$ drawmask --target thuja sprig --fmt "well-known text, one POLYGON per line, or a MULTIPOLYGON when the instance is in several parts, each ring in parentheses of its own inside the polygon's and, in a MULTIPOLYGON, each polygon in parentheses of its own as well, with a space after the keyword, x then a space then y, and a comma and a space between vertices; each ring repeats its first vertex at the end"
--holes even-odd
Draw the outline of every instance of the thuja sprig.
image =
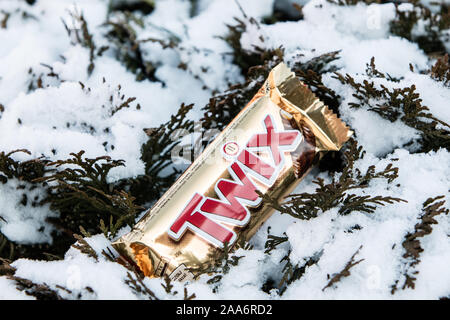
POLYGON ((229 272, 233 266, 237 266, 239 262, 244 256, 238 256, 233 252, 239 248, 246 250, 252 249, 252 246, 246 242, 244 238, 240 237, 233 246, 229 246, 229 244, 225 243, 223 248, 212 250, 208 253, 208 262, 202 263, 193 256, 191 256, 192 260, 197 262, 188 270, 194 273, 196 279, 202 275, 207 275, 211 278, 207 279, 207 283, 213 285, 213 292, 217 292, 219 284, 225 274, 229 272))
POLYGON ((450 59, 448 54, 445 54, 444 56, 438 59, 431 69, 430 75, 433 79, 437 81, 442 82, 442 84, 446 86, 450 86, 450 59))
POLYGON ((341 281, 342 278, 350 276, 350 269, 352 268, 363 261, 365 259, 361 259, 357 261, 355 261, 355 256, 358 254, 362 247, 362 245, 361 245, 346 264, 342 270, 336 274, 333 275, 327 284, 322 290, 323 291, 328 288, 333 286, 337 283, 341 281))
MULTIPOLYGON (((215 129, 222 130, 246 105, 260 89, 273 67, 284 60, 284 50, 282 47, 276 48, 262 48, 255 45, 252 49, 242 48, 240 40, 242 35, 247 29, 249 25, 253 25, 257 30, 261 28, 256 20, 247 16, 241 8, 244 19, 235 19, 237 24, 228 26, 229 31, 227 35, 221 38, 229 44, 233 51, 234 63, 240 67, 242 73, 245 77, 245 82, 230 85, 228 89, 222 93, 214 95, 203 109, 204 113, 202 120, 203 129, 215 129)), ((337 70, 329 65, 333 61, 337 59, 338 52, 330 52, 314 58, 304 63, 298 63, 293 66, 293 69, 303 82, 309 86, 319 98, 336 111, 338 104, 338 98, 334 91, 323 85, 321 75, 326 72, 337 70)), ((260 33, 258 37, 263 42, 265 37, 260 33)))
POLYGON ((40 179, 48 182, 57 181, 63 181, 67 183, 72 182, 77 185, 89 187, 108 192, 111 187, 107 182, 107 176, 112 168, 124 166, 124 160, 113 160, 108 156, 102 156, 94 158, 82 158, 85 152, 83 150, 77 153, 70 153, 72 157, 64 160, 59 160, 49 163, 48 166, 57 168, 66 167, 49 176, 40 179))
POLYGON ((155 5, 154 0, 142 0, 138 1, 110 1, 109 3, 108 10, 109 12, 116 11, 120 11, 125 12, 123 11, 133 12, 137 11, 145 15, 150 14, 154 9, 155 5))
MULTIPOLYGON (((34 180, 42 177, 52 171, 47 165, 49 161, 42 158, 33 158, 29 160, 19 161, 13 159, 13 155, 17 153, 32 154, 27 149, 20 149, 9 152, 0 152, 0 183, 5 184, 12 179, 18 182, 17 190, 22 193, 21 200, 15 205, 20 206, 25 206, 30 203, 32 207, 39 206, 41 201, 38 196, 30 200, 27 192, 36 188, 46 189, 45 183, 37 182, 34 180)), ((20 257, 35 258, 42 258, 41 251, 45 249, 49 249, 50 244, 35 244, 31 245, 19 244, 10 240, 0 232, 0 257, 10 259, 15 259, 20 257)), ((9 223, 4 218, 0 216, 0 223, 9 223)))
POLYGON ((296 73, 302 72, 306 72, 309 70, 319 75, 329 72, 333 72, 337 70, 337 66, 330 65, 330 63, 338 59, 339 59, 339 51, 333 51, 331 52, 325 53, 311 59, 303 63, 299 62, 294 62, 293 68, 296 73))
POLYGON ((176 114, 171 116, 170 120, 156 128, 145 129, 148 139, 146 143, 141 146, 141 158, 145 165, 145 174, 132 179, 124 179, 119 182, 119 186, 123 189, 129 190, 132 195, 136 198, 137 203, 142 204, 155 200, 160 197, 165 190, 172 185, 175 180, 181 174, 181 170, 174 168, 165 171, 168 173, 162 173, 162 171, 172 165, 173 161, 172 156, 172 151, 180 142, 180 136, 184 133, 191 133, 194 127, 194 122, 187 117, 187 113, 192 109, 193 104, 187 105, 183 103, 176 114))
POLYGON ((32 68, 28 69, 28 74, 30 78, 27 88, 28 92, 31 92, 37 89, 42 89, 40 88, 48 87, 50 80, 55 81, 57 85, 65 81, 61 77, 54 69, 53 67, 44 63, 39 64, 48 70, 47 74, 43 72, 38 73, 32 68))
POLYGON ((278 247, 280 244, 288 242, 288 238, 285 232, 284 235, 285 236, 277 236, 269 234, 268 237, 268 238, 265 243, 265 253, 269 253, 278 247))
MULTIPOLYGON (((240 39, 243 33, 245 33, 250 25, 259 30, 260 26, 257 20, 252 17, 248 17, 238 2, 236 2, 243 16, 244 19, 234 18, 236 25, 227 24, 228 31, 227 35, 218 37, 228 43, 233 51, 233 63, 240 67, 243 75, 246 75, 252 66, 261 65, 264 63, 264 57, 266 50, 256 47, 251 50, 244 49, 241 45, 240 39)), ((263 42, 265 37, 260 33, 257 38, 263 42)))
MULTIPOLYGON (((9 264, 12 262, 9 260, 0 258, 0 276, 4 276, 13 282, 17 290, 21 291, 30 296, 34 297, 38 300, 64 300, 56 290, 51 288, 45 283, 36 283, 29 279, 24 278, 16 276, 15 274, 17 270, 9 264)), ((73 294, 74 292, 61 285, 55 285, 55 288, 62 290, 69 294, 73 294)), ((91 294, 95 292, 91 287, 84 287, 84 290, 91 294)), ((81 291, 76 298, 81 299, 81 291)))
POLYGON ((9 12, 4 10, 0 10, 0 14, 3 16, 0 16, 0 28, 3 29, 7 29, 8 27, 8 22, 12 16, 21 14, 20 15, 23 20, 30 19, 38 20, 39 19, 35 16, 24 10, 20 8, 18 8, 13 11, 9 12))
MULTIPOLYGON (((62 298, 56 291, 52 289, 46 284, 38 284, 28 279, 22 278, 15 275, 17 269, 13 267, 9 264, 13 261, 6 259, 0 258, 0 276, 5 276, 15 284, 17 290, 22 291, 26 294, 34 297, 39 300, 62 300, 62 298)), ((67 290, 61 286, 60 288, 67 290)))
POLYGON ((68 12, 76 25, 77 24, 80 28, 71 28, 62 20, 64 26, 69 36, 72 40, 74 44, 79 44, 89 50, 89 64, 87 69, 88 75, 91 75, 93 71, 95 66, 94 61, 97 56, 102 56, 103 52, 110 48, 107 46, 102 46, 98 50, 93 40, 93 35, 90 33, 87 22, 84 17, 82 12, 79 12, 76 10, 68 12))
POLYGON ((128 108, 130 107, 130 103, 136 100, 136 98, 134 97, 130 97, 118 105, 113 109, 112 108, 111 114, 112 116, 119 111, 124 108, 128 108))
POLYGON ((0 28, 5 29, 7 28, 7 23, 11 15, 10 13, 3 10, 0 11, 0 12, 3 16, 0 21, 0 28))
POLYGON ((406 201, 402 199, 388 196, 358 196, 350 192, 355 189, 363 189, 368 187, 370 181, 377 178, 381 178, 386 179, 389 183, 396 179, 398 175, 398 169, 389 164, 382 171, 377 171, 374 165, 370 166, 364 173, 354 167, 355 161, 363 158, 365 153, 355 140, 351 139, 344 154, 346 166, 342 173, 337 173, 333 174, 331 182, 327 184, 322 178, 318 178, 312 182, 318 186, 314 193, 305 193, 289 195, 284 201, 280 203, 266 195, 260 194, 263 198, 271 206, 283 214, 288 214, 296 218, 303 220, 308 220, 316 217, 321 213, 331 209, 337 207, 339 214, 346 215, 356 211, 371 213, 375 212, 377 206, 382 206, 396 202, 406 201))
POLYGON ((320 55, 303 63, 297 62, 293 65, 293 70, 298 77, 314 92, 316 96, 336 113, 339 115, 339 96, 331 89, 323 84, 322 77, 323 74, 329 72, 333 72, 337 70, 335 66, 330 66, 330 63, 338 59, 339 59, 339 51, 335 51, 320 55))
MULTIPOLYGON (((161 283, 161 284, 164 289, 166 293, 172 293, 173 286, 170 277, 168 275, 164 275, 163 279, 164 281, 164 283, 161 283)), ((176 291, 175 294, 177 293, 176 291)))
POLYGON ((135 294, 142 295, 146 296, 148 300, 159 300, 156 296, 153 291, 148 288, 143 281, 142 277, 138 274, 134 272, 134 276, 129 272, 127 272, 127 278, 125 282, 131 289, 135 294))
POLYGON ((147 129, 146 131, 149 139, 142 148, 142 159, 146 165, 145 170, 148 175, 155 176, 170 164, 169 161, 173 148, 181 142, 178 139, 177 133, 185 132, 191 132, 194 126, 193 121, 188 119, 187 116, 188 112, 192 109, 193 104, 187 105, 183 103, 180 107, 175 115, 172 115, 170 120, 159 127, 155 129, 147 129), (155 155, 162 155, 156 159, 155 155))
POLYGON ((296 3, 292 3, 290 10, 285 9, 281 9, 274 5, 274 7, 271 14, 263 17, 261 22, 267 25, 275 24, 279 22, 292 21, 298 21, 304 18, 303 8, 300 4, 296 3))
MULTIPOLYGON (((420 254, 424 251, 420 239, 432 233, 433 229, 432 225, 438 223, 436 217, 443 214, 448 215, 450 210, 444 206, 445 204, 444 195, 432 198, 428 198, 423 204, 422 209, 422 214, 414 228, 414 231, 406 235, 402 244, 404 252, 403 257, 405 261, 404 283, 401 289, 410 288, 414 289, 415 285, 416 276, 419 272, 415 270, 415 266, 420 263, 420 254)), ((395 284, 392 286, 391 293, 394 294, 398 289, 400 280, 396 280, 395 284)))
POLYGON ((7 237, 5 236, 0 232, 0 257, 6 259, 10 260, 14 258, 15 254, 15 248, 14 244, 10 241, 9 241, 7 237))
POLYGON ((52 174, 35 180, 49 183, 49 194, 44 201, 50 203, 50 209, 60 212, 60 216, 57 220, 58 225, 75 232, 80 225, 92 233, 101 231, 99 224, 101 219, 106 220, 113 216, 117 221, 121 221, 125 224, 133 224, 135 215, 143 208, 134 204, 134 199, 129 193, 115 189, 113 184, 107 183, 107 177, 111 169, 125 164, 122 160, 112 160, 108 155, 95 158, 83 158, 84 150, 77 153, 72 153, 70 158, 49 163, 48 166, 57 170, 52 174))
POLYGON ((196 294, 195 293, 189 294, 187 289, 188 288, 184 287, 184 295, 183 300, 194 300, 196 298, 196 294))
MULTIPOLYGON (((245 77, 245 81, 242 83, 231 84, 225 92, 214 95, 203 109, 204 115, 201 121, 204 129, 216 129, 221 130, 239 113, 258 91, 266 79, 272 68, 278 63, 283 61, 284 51, 282 48, 266 49, 255 46, 250 50, 242 48, 240 40, 242 35, 247 29, 249 25, 253 25, 256 29, 260 28, 258 22, 253 18, 247 16, 239 5, 244 19, 235 18, 236 25, 227 25, 228 29, 228 33, 224 36, 218 37, 228 43, 232 50, 233 62, 240 67, 242 73, 245 77)), ((264 38, 261 33, 258 37, 262 42, 264 38)))
POLYGON ((50 170, 45 166, 50 162, 42 158, 36 158, 25 161, 18 161, 14 160, 11 156, 16 153, 23 153, 31 155, 31 152, 25 149, 18 149, 6 153, 2 151, 0 154, 0 182, 5 183, 9 180, 8 179, 16 178, 22 181, 32 182, 33 180, 42 176, 50 170))
POLYGON ((254 63, 262 63, 251 65, 248 69, 245 82, 231 85, 224 93, 218 94, 211 97, 207 105, 203 108, 204 114, 201 120, 204 129, 216 129, 221 130, 230 123, 233 118, 240 112, 259 90, 263 84, 272 68, 277 64, 283 60, 283 50, 279 48, 264 51, 260 54, 264 57, 254 63))
POLYGON ((90 257, 91 257, 96 261, 98 261, 98 256, 94 249, 93 249, 83 237, 77 234, 74 234, 74 238, 78 241, 76 243, 72 245, 73 248, 78 249, 81 253, 85 254, 90 257))
POLYGON ((418 44, 421 49, 428 53, 441 53, 445 52, 445 47, 442 39, 444 35, 443 31, 449 28, 450 24, 449 6, 448 3, 441 2, 439 11, 433 12, 426 6, 420 3, 420 0, 407 0, 407 2, 413 5, 413 10, 404 10, 399 8, 400 4, 406 1, 386 0, 326 0, 329 2, 342 6, 356 5, 360 3, 368 4, 381 3, 385 3, 389 2, 394 4, 396 9, 396 16, 390 23, 390 32, 395 35, 405 38, 418 44), (421 20, 421 27, 424 34, 417 35, 413 32, 414 28, 419 22, 421 20))
MULTIPOLYGON (((18 181, 19 183, 17 187, 18 192, 22 192, 22 199, 15 205, 20 206, 25 206, 29 203, 34 207, 41 205, 41 199, 37 197, 30 199, 26 192, 37 188, 42 188, 45 192, 46 184, 35 180, 41 178, 46 174, 52 173, 52 169, 46 166, 50 161, 46 160, 41 157, 23 161, 18 161, 13 159, 13 155, 17 153, 32 154, 27 149, 19 149, 8 152, 0 152, 0 182, 6 184, 11 179, 18 181)), ((54 251, 58 245, 45 243, 28 245, 17 243, 8 239, 5 235, 0 232, 0 257, 12 260, 23 257, 28 258, 40 259, 43 258, 43 251, 54 251)), ((0 217, 0 223, 9 223, 4 218, 0 217)))
POLYGON ((398 82, 402 79, 393 77, 387 73, 384 73, 377 69, 375 63, 375 59, 376 58, 372 57, 369 63, 366 63, 366 70, 365 68, 366 75, 370 78, 382 78, 392 82, 398 82))
POLYGON ((290 284, 291 284, 295 281, 300 279, 304 274, 308 268, 318 263, 322 254, 322 251, 318 252, 310 257, 306 258, 304 263, 293 263, 290 258, 290 250, 280 261, 280 263, 286 262, 285 263, 282 270, 282 277, 278 285, 279 293, 281 296, 290 284))
POLYGON ((223 248, 214 250, 208 253, 209 258, 207 263, 201 263, 199 262, 193 267, 188 270, 194 273, 196 277, 198 277, 203 274, 219 274, 208 280, 208 283, 214 283, 220 281, 223 275, 229 272, 231 266, 237 265, 242 256, 238 256, 232 255, 232 247, 227 243, 225 243, 223 248))
POLYGON ((137 33, 135 29, 135 25, 141 28, 144 27, 143 21, 128 11, 123 12, 118 12, 108 17, 108 20, 103 24, 107 29, 106 37, 109 41, 115 53, 117 59, 123 63, 127 69, 136 74, 136 80, 141 81, 146 79, 152 81, 159 81, 155 75, 156 68, 151 61, 145 61, 141 43, 137 38, 137 33))
MULTIPOLYGON (((100 106, 105 109, 107 104, 109 111, 109 116, 112 117, 117 113, 123 109, 131 107, 131 103, 135 101, 137 97, 127 97, 121 92, 122 88, 121 84, 118 84, 115 90, 111 90, 110 84, 106 86, 110 89, 110 93, 109 98, 107 103, 100 106)), ((82 91, 87 95, 89 95, 91 91, 91 88, 87 86, 82 82, 78 81, 82 91)), ((94 127, 85 123, 80 123, 85 127, 92 133, 96 131, 94 127)), ((102 130, 106 133, 110 133, 110 129, 107 127, 102 130)), ((140 110, 141 107, 139 103, 135 106, 136 110, 140 110)), ((102 80, 102 84, 106 84, 106 80, 103 76, 102 80)), ((106 150, 107 141, 102 145, 104 145, 106 150)), ((114 145, 111 145, 111 148, 114 149, 114 145)))
MULTIPOLYGON (((172 280, 169 276, 165 274, 163 278, 163 281, 165 282, 161 282, 161 285, 164 289, 166 293, 174 296, 178 294, 178 291, 173 291, 173 287, 172 280)), ((185 286, 184 288, 183 295, 184 293, 183 299, 186 300, 192 300, 196 298, 196 294, 195 293, 191 294, 189 294, 187 289, 185 286)))
MULTIPOLYGON (((408 126, 419 131, 421 135, 422 152, 427 152, 431 150, 436 150, 442 147, 450 149, 450 125, 431 114, 428 107, 422 105, 422 102, 414 84, 409 87, 389 89, 383 85, 378 88, 373 81, 365 80, 358 82, 348 74, 344 76, 338 73, 335 73, 338 80, 343 84, 351 86, 355 91, 352 95, 360 102, 352 102, 348 104, 352 108, 359 108, 366 107, 368 111, 374 112, 378 114, 383 118, 392 122, 399 120, 408 126)), ((369 78, 380 77, 391 81, 395 81, 379 71, 375 69, 373 58, 368 66, 368 74, 369 78)))
MULTIPOLYGON (((222 130, 246 105, 260 89, 273 67, 284 60, 284 49, 280 47, 275 49, 268 49, 254 48, 251 54, 256 54, 258 58, 252 60, 253 65, 248 64, 243 70, 247 69, 245 82, 232 85, 223 93, 213 96, 207 105, 203 108, 204 114, 202 121, 203 128, 208 129, 215 129, 222 130)), ((320 99, 337 113, 339 103, 338 96, 335 92, 324 85, 322 81, 322 73, 331 72, 337 70, 329 64, 338 58, 338 52, 331 52, 319 56, 303 63, 296 63, 292 68, 296 74, 316 95, 320 99)))
POLYGON ((418 44, 420 48, 428 54, 433 54, 437 53, 442 54, 446 52, 444 44, 442 40, 444 36, 443 31, 450 27, 449 4, 442 2, 438 12, 433 12, 427 7, 422 4, 417 0, 408 1, 413 4, 413 10, 400 10, 397 2, 396 5, 396 16, 390 23, 390 30, 392 34, 405 38, 418 44), (417 35, 413 33, 414 27, 421 21, 422 34, 417 35))
MULTIPOLYGON (((280 281, 276 284, 273 280, 266 283, 264 292, 270 292, 270 289, 278 289, 281 296, 290 284, 297 280, 301 278, 309 267, 318 263, 323 252, 323 249, 317 252, 311 256, 304 259, 303 263, 293 263, 290 257, 291 250, 290 248, 286 255, 280 260, 280 264, 285 263, 281 270, 282 276, 280 281)), ((269 254, 280 245, 286 243, 290 245, 288 237, 286 233, 283 233, 283 236, 278 236, 269 234, 267 239, 265 243, 265 253, 269 254)), ((270 226, 267 231, 270 232, 270 226)))
POLYGON ((45 260, 50 260, 61 259, 61 258, 73 242, 72 238, 71 236, 69 241, 62 237, 56 237, 58 236, 53 232, 54 237, 53 244, 46 243, 30 244, 28 245, 17 243, 8 239, 7 237, 0 232, 0 258, 11 260, 15 260, 21 258, 45 260))
POLYGON ((355 5, 359 3, 369 4, 378 3, 382 3, 386 1, 382 0, 327 0, 328 2, 342 6, 355 5))
MULTIPOLYGON (((117 235, 118 231, 122 228, 125 223, 127 219, 134 218, 135 214, 133 213, 131 214, 124 215, 115 220, 113 216, 111 215, 109 220, 109 224, 105 224, 104 220, 100 218, 99 227, 100 229, 106 238, 113 240, 117 235)), ((134 200, 134 198, 132 197, 128 197, 124 199, 129 202, 134 200)), ((129 204, 124 204, 128 206, 132 205, 132 203, 131 203, 127 203, 129 204)))
POLYGON ((11 261, 12 260, 1 258, 0 259, 0 276, 5 276, 12 275, 15 273, 16 269, 10 265, 11 261))
POLYGON ((15 282, 16 290, 22 291, 28 295, 34 297, 38 300, 64 300, 58 293, 58 292, 52 289, 45 283, 41 284, 35 283, 30 280, 12 275, 7 278, 15 282))

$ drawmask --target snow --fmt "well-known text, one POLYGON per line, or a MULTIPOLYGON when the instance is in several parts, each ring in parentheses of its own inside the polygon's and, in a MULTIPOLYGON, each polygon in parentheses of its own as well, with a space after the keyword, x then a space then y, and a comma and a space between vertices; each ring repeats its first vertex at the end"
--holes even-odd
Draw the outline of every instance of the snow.
MULTIPOLYGON (((130 292, 129 288, 124 282, 119 280, 126 278, 126 270, 118 264, 107 261, 103 258, 98 262, 91 258, 83 254, 75 248, 71 248, 66 254, 63 261, 37 261, 26 259, 21 259, 14 262, 12 266, 17 268, 16 276, 25 278, 38 283, 44 283, 50 286, 58 284, 72 291, 71 297, 76 297, 81 293, 83 298, 88 299, 132 299, 136 297, 130 292), (92 288, 96 294, 93 295, 85 290, 86 286, 92 288)), ((108 241, 104 237, 97 235, 88 240, 90 244, 94 246, 94 249, 101 247, 102 242, 108 241)), ((63 298, 68 296, 62 289, 59 293, 63 298)), ((96 252, 101 256, 101 251, 96 252)))
POLYGON ((424 75, 413 73, 409 73, 405 76, 405 80, 401 82, 408 86, 414 84, 417 88, 417 92, 419 93, 424 105, 428 107, 433 115, 442 120, 448 123, 450 122, 450 112, 449 108, 442 107, 447 105, 450 100, 450 90, 446 90, 443 86, 443 84, 435 81, 428 77, 424 75))
MULTIPOLYGON (((225 91, 229 84, 244 81, 239 69, 233 62, 230 45, 218 37, 227 35, 227 24, 235 24, 234 17, 247 22, 248 28, 241 38, 242 48, 252 51, 256 46, 268 49, 283 46, 287 63, 305 61, 324 53, 339 50, 339 59, 332 62, 343 76, 348 73, 359 82, 365 80, 366 65, 374 56, 377 69, 401 80, 395 83, 380 78, 372 79, 377 87, 400 88, 415 85, 424 105, 439 119, 450 123, 450 89, 432 79, 426 72, 434 62, 414 43, 389 33, 389 22, 396 16, 393 3, 342 7, 323 0, 248 0, 239 2, 247 18, 233 0, 201 0, 191 17, 189 0, 159 0, 152 14, 142 17, 144 29, 133 23, 138 40, 177 38, 177 47, 163 49, 159 43, 141 42, 143 56, 156 67, 155 76, 159 81, 136 81, 136 75, 129 72, 110 49, 94 60, 95 68, 88 76, 89 50, 70 40, 61 22, 61 18, 70 24, 69 10, 83 12, 97 48, 109 44, 106 36, 107 0, 38 0, 32 7, 21 1, 5 0, 0 2, 0 8, 11 13, 6 29, 0 29, 0 102, 6 109, 0 113, 0 151, 27 148, 32 155, 14 154, 12 158, 22 160, 44 155, 51 160, 67 158, 70 153, 85 149, 87 158, 108 154, 111 158, 125 160, 126 167, 114 168, 108 177, 110 182, 144 173, 144 164, 140 159, 140 147, 147 139, 143 129, 158 126, 168 120, 182 102, 195 105, 189 116, 194 121, 202 117, 201 109, 214 93, 225 91), (258 21, 271 14, 274 2, 280 8, 289 7, 294 2, 303 5, 304 20, 255 25, 248 23, 250 16, 258 21), (113 114, 114 107, 123 102, 122 95, 137 98, 129 106, 113 114), (43 88, 27 90, 33 73, 35 81, 42 74, 43 88), (59 78, 45 76, 50 70, 42 63, 52 68, 59 78), (24 11, 36 17, 23 20, 20 13, 24 11), (177 68, 183 62, 188 69, 177 68), (416 71, 410 72, 410 63, 416 71)), ((323 76, 323 83, 342 97, 339 109, 343 120, 350 125, 367 154, 354 165, 364 172, 371 164, 382 170, 389 162, 399 169, 399 177, 390 185, 383 179, 374 179, 367 188, 353 193, 398 197, 408 201, 378 207, 373 214, 354 212, 343 217, 335 207, 306 222, 276 212, 251 239, 252 250, 238 250, 235 254, 242 257, 218 283, 214 293, 206 275, 189 284, 174 284, 177 294, 167 294, 158 279, 145 279, 144 283, 159 297, 165 299, 182 299, 184 286, 199 299, 435 299, 449 295, 450 271, 449 215, 438 216, 432 233, 420 239, 424 251, 414 269, 418 271, 415 289, 398 290, 394 296, 389 292, 396 279, 401 279, 404 266, 402 241, 419 221, 423 201, 442 194, 450 205, 450 153, 445 149, 417 154, 419 132, 399 121, 391 122, 364 108, 352 109, 349 104, 356 101, 351 88, 341 84, 328 73, 323 76), (302 277, 288 286, 283 296, 275 289, 267 293, 260 289, 267 280, 280 281, 284 264, 280 261, 287 253, 292 263, 302 265, 313 256, 319 261, 306 269, 302 277), (341 270, 360 247, 354 261, 363 260, 352 268, 350 276, 325 289, 330 277, 341 270), (266 255, 264 246, 268 233, 280 236, 285 232, 289 241, 266 255)), ((69 249, 61 261, 18 259, 12 263, 17 276, 47 285, 66 299, 145 299, 146 295, 134 293, 125 282, 128 270, 103 256, 101 251, 110 246, 110 241, 100 234, 85 238, 98 254, 98 261, 74 248, 69 249)), ((20 244, 51 243, 52 227, 45 218, 58 215, 47 206, 32 206, 32 199, 42 199, 43 189, 30 190, 26 182, 11 179, 0 185, 0 217, 0 232, 9 239, 20 244), (26 205, 20 205, 24 191, 29 199, 26 205)), ((2 276, 0 280, 0 299, 28 299, 33 298, 16 289, 13 281, 2 276)), ((293 192, 312 192, 316 186, 311 182, 318 177, 330 182, 331 176, 314 169, 293 192)), ((409 11, 412 5, 402 3, 398 10, 409 11)), ((419 35, 423 24, 413 31, 419 35)), ((421 1, 432 8, 431 1, 421 1)), ((124 227, 119 236, 130 230, 124 227)))
POLYGON ((342 120, 349 122, 354 123, 353 128, 360 144, 363 146, 366 151, 378 156, 387 154, 398 146, 402 146, 411 141, 419 138, 419 134, 414 129, 407 126, 399 120, 395 122, 391 122, 382 118, 377 114, 371 114, 364 110, 356 110, 343 107, 343 111, 342 120))
POLYGON ((11 240, 21 244, 44 243, 52 243, 51 233, 54 228, 45 221, 47 217, 58 216, 55 212, 50 211, 48 205, 40 206, 33 206, 33 202, 40 202, 44 197, 41 190, 37 189, 32 190, 27 183, 20 182, 16 179, 11 179, 5 184, 0 184, 0 215, 3 219, 3 222, 0 218, 0 232, 11 240), (19 204, 23 201, 23 195, 26 195, 26 205, 19 204), (25 191, 19 187, 25 185, 25 191))
POLYGON ((4 277, 0 277, 0 285, 1 289, 0 294, 0 299, 3 300, 33 300, 33 298, 23 292, 16 290, 16 287, 13 281, 8 279, 4 277))
POLYGON ((307 263, 303 258, 313 256, 322 250, 323 243, 328 242, 332 234, 332 222, 331 218, 335 215, 323 215, 311 221, 295 221, 287 228, 286 233, 292 246, 291 259, 296 262, 307 263))
MULTIPOLYGON (((333 51, 342 50, 339 54, 340 58, 336 63, 341 68, 340 73, 362 73, 366 68, 366 64, 374 56, 378 67, 395 77, 402 75, 409 70, 409 62, 421 69, 426 67, 427 59, 415 43, 409 42, 405 39, 389 35, 389 21, 395 17, 395 9, 393 4, 374 5, 368 6, 361 4, 346 8, 335 6, 324 0, 311 2, 302 9, 306 19, 296 22, 282 22, 272 25, 262 25, 260 31, 264 38, 265 48, 277 48, 281 46, 285 48, 287 58, 293 61, 298 54, 304 55, 304 60, 308 60, 314 56, 333 51)), ((260 46, 260 40, 254 36, 247 37, 245 32, 241 40, 241 46, 251 51, 253 44, 260 46)), ((254 27, 249 32, 254 34, 254 27)))

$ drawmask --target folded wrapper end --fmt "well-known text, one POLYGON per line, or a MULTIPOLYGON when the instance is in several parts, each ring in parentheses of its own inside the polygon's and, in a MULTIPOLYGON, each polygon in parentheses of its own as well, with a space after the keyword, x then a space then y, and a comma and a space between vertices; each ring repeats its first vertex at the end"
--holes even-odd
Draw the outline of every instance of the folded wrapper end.
POLYGON ((297 122, 304 121, 310 125, 312 130, 319 141, 319 151, 338 151, 353 133, 343 121, 338 118, 336 114, 320 101, 310 89, 302 82, 295 75, 284 63, 280 63, 271 71, 267 80, 264 86, 268 89, 270 98, 283 109, 292 114, 297 122))
POLYGON ((150 248, 144 244, 137 242, 127 242, 123 237, 116 241, 113 245, 116 250, 124 259, 130 263, 135 265, 144 275, 144 276, 152 278, 156 277, 155 272, 154 265, 155 265, 153 257, 151 255, 150 248))
POLYGON ((154 277, 155 272, 154 265, 150 255, 150 251, 149 247, 143 244, 136 242, 130 244, 130 247, 133 252, 133 255, 135 259, 136 263, 145 276, 150 277, 154 277))

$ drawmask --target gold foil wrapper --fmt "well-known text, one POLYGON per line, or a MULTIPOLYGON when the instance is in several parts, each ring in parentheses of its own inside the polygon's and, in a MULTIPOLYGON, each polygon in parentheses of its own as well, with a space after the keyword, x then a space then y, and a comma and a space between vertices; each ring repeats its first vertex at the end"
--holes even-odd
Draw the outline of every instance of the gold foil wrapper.
POLYGON ((262 87, 249 103, 215 139, 130 231, 112 244, 120 254, 139 268, 145 276, 154 277, 168 276, 173 280, 186 281, 194 278, 193 270, 211 261, 211 257, 226 244, 233 245, 238 237, 249 240, 275 210, 263 202, 255 190, 278 200, 290 193, 317 162, 326 151, 339 150, 352 134, 346 125, 313 94, 310 89, 297 78, 285 64, 281 63, 273 69, 262 87))

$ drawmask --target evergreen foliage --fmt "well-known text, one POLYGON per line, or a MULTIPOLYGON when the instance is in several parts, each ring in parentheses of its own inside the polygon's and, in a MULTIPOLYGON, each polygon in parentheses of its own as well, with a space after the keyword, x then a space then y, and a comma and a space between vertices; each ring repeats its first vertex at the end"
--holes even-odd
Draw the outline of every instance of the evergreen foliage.
POLYGON ((266 195, 261 194, 264 200, 268 202, 271 206, 282 214, 287 214, 293 217, 303 220, 308 220, 317 217, 319 214, 336 207, 339 208, 338 212, 342 215, 347 215, 354 211, 370 213, 375 212, 377 206, 382 206, 406 200, 389 196, 373 196, 369 195, 359 196, 350 192, 356 189, 363 189, 369 186, 370 180, 380 178, 386 179, 389 184, 398 177, 398 169, 389 164, 382 170, 378 171, 372 164, 364 173, 354 166, 356 161, 363 158, 365 153, 355 140, 351 139, 344 154, 345 161, 346 165, 342 173, 335 173, 330 183, 326 183, 322 178, 318 178, 312 182, 318 185, 314 193, 290 194, 284 202, 280 203, 266 195))
POLYGON ((441 195, 433 198, 429 198, 423 203, 422 214, 419 218, 419 222, 414 227, 414 231, 407 234, 402 243, 404 253, 402 257, 404 258, 404 272, 403 276, 404 278, 403 285, 400 284, 400 279, 396 280, 392 288, 391 293, 393 294, 398 290, 400 285, 403 290, 407 288, 415 289, 415 276, 419 273, 414 267, 420 263, 420 256, 424 249, 421 244, 421 238, 422 238, 432 233, 433 229, 433 224, 438 224, 436 217, 443 214, 448 215, 450 210, 444 206, 445 204, 445 196, 441 195))
MULTIPOLYGON (((365 108, 369 111, 377 113, 383 118, 392 122, 399 120, 408 126, 419 131, 421 135, 421 141, 422 147, 420 151, 425 152, 442 148, 450 149, 450 124, 439 119, 429 112, 429 108, 423 105, 419 95, 414 84, 409 87, 391 89, 381 84, 379 87, 371 80, 356 81, 353 77, 348 74, 344 76, 336 71, 335 76, 341 83, 352 87, 355 92, 353 95, 359 102, 349 102, 350 108, 365 108)), ((394 83, 399 82, 387 74, 383 73, 375 68, 374 57, 369 64, 368 63, 366 73, 369 79, 381 78, 394 83)))
POLYGON ((327 284, 322 290, 323 291, 328 288, 336 285, 336 283, 340 282, 342 278, 350 276, 350 269, 361 262, 365 259, 361 259, 357 261, 355 261, 355 257, 359 252, 362 247, 361 245, 356 252, 355 252, 342 270, 338 273, 333 275, 327 284))

